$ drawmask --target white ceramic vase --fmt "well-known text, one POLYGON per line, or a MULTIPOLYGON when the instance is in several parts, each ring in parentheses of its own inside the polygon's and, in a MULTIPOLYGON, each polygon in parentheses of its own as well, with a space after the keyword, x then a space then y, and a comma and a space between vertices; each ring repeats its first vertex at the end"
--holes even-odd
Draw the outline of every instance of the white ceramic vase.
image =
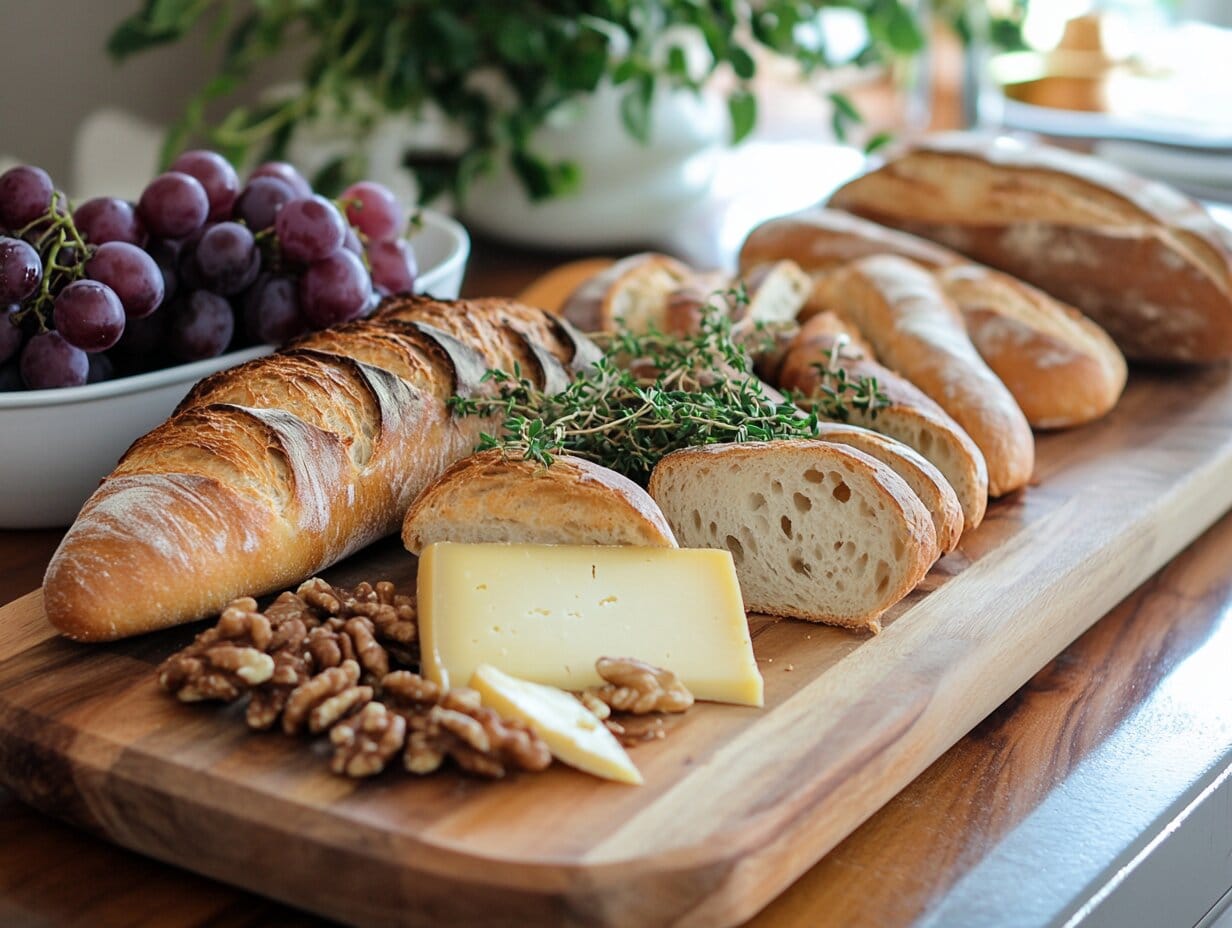
POLYGON ((576 162, 582 173, 580 188, 571 194, 537 202, 530 199, 517 176, 501 158, 494 172, 477 179, 460 210, 471 229, 520 244, 575 250, 616 249, 657 243, 668 239, 681 217, 705 198, 730 129, 725 103, 717 94, 659 88, 652 103, 650 140, 644 145, 628 133, 622 123, 619 109, 622 90, 607 83, 537 133, 531 148, 546 157, 576 162))

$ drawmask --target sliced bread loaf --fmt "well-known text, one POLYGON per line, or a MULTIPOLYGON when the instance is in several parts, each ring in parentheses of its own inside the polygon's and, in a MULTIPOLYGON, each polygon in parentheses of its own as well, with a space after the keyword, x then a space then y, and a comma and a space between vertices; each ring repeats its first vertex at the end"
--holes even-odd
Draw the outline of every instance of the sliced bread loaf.
POLYGON ((818 440, 713 444, 666 455, 653 472, 648 488, 685 547, 727 548, 734 558, 746 610, 879 631, 881 614, 920 582, 938 553, 935 532, 928 510, 905 482, 887 466, 859 450, 818 440))
POLYGON ((558 455, 547 469, 537 462, 503 457, 501 451, 487 451, 470 456, 451 467, 423 491, 410 508, 404 522, 402 536, 406 548, 416 556, 429 544, 443 541, 477 543, 511 543, 677 547, 676 541, 665 517, 647 492, 620 474, 585 459, 558 455))
POLYGON ((888 466, 904 480, 930 512, 936 533, 940 554, 947 554, 956 547, 963 531, 964 514, 956 492, 937 467, 908 445, 893 438, 864 427, 844 423, 824 422, 819 424, 817 437, 823 440, 855 448, 875 458, 888 466))

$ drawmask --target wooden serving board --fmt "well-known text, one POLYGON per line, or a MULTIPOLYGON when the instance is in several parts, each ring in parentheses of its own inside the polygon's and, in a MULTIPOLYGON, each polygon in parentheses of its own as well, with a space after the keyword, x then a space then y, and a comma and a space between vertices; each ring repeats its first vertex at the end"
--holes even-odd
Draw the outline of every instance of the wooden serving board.
MULTIPOLYGON (((924 588, 899 605, 877 638, 797 622, 753 618, 754 646, 767 683, 764 710, 704 704, 670 722, 667 739, 633 749, 647 782, 640 789, 602 782, 564 768, 489 784, 449 773, 418 780, 394 771, 358 785, 327 773, 325 745, 246 731, 237 710, 181 705, 157 691, 152 667, 195 632, 185 628, 108 646, 77 646, 53 635, 36 592, 0 610, 0 780, 26 801, 136 850, 346 922, 361 924, 708 926, 735 924, 753 914, 925 768, 1067 644, 1232 506, 1232 374, 1227 366, 1191 372, 1136 373, 1120 407, 1101 424, 1040 438, 1037 486, 992 507, 986 524, 934 568, 924 588)), ((327 573, 340 582, 382 577, 411 582, 413 563, 391 540, 327 573)))

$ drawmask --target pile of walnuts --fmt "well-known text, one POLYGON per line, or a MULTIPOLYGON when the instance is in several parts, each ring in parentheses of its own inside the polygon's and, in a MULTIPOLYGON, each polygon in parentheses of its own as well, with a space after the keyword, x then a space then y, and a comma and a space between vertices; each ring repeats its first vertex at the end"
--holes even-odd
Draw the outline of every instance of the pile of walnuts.
MULTIPOLYGON (((160 686, 181 700, 235 702, 247 696, 246 722, 255 731, 280 727, 285 734, 327 734, 334 748, 331 769, 341 775, 361 778, 378 774, 399 757, 405 770, 420 775, 436 771, 449 761, 469 774, 498 779, 511 770, 540 771, 551 764, 551 754, 542 739, 527 726, 481 705, 477 692, 463 688, 447 690, 415 673, 419 665, 417 612, 413 597, 398 593, 392 582, 361 583, 351 591, 312 577, 293 592, 283 592, 263 613, 253 598, 236 599, 225 608, 215 626, 199 634, 192 644, 168 658, 157 671, 160 686)), ((629 658, 601 658, 595 666, 606 683, 577 695, 626 745, 664 736, 661 717, 639 728, 610 717, 613 710, 635 715, 685 711, 694 699, 674 674, 629 658)))

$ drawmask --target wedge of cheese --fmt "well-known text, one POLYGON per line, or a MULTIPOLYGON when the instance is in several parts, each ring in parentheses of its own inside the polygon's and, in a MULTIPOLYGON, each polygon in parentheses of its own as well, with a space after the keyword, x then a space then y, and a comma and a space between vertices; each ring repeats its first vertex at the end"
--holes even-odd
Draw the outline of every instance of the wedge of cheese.
POLYGON ((425 676, 448 687, 462 685, 484 663, 526 680, 574 691, 602 683, 594 667, 599 656, 632 657, 675 671, 696 698, 756 706, 763 702, 763 682, 755 660, 732 557, 726 550, 686 550, 657 548, 436 543, 425 549, 420 560, 418 582, 421 651, 425 676))
POLYGON ((488 664, 481 664, 470 678, 469 686, 479 692, 484 705, 493 708, 503 716, 524 722, 541 737, 555 757, 564 763, 595 776, 630 784, 642 784, 643 778, 619 742, 597 717, 573 696, 560 689, 531 682, 508 675, 488 664))

